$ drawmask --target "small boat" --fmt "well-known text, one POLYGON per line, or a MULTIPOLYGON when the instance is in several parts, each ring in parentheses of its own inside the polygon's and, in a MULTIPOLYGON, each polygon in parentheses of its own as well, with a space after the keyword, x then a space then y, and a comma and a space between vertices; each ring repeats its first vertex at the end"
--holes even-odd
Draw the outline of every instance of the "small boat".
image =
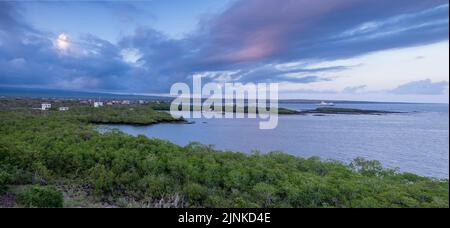
POLYGON ((335 104, 330 102, 331 103, 328 103, 324 101, 323 101, 319 104, 317 105, 320 106, 325 107, 329 106, 327 107, 334 106, 335 106, 335 104))

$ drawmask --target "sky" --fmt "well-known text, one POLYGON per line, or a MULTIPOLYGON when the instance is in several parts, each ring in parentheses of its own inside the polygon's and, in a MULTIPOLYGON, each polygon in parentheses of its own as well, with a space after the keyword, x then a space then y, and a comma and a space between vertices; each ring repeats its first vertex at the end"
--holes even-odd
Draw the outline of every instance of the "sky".
POLYGON ((345 100, 425 102, 449 102, 449 4, 448 0, 227 0, 213 0, 83 1, 0 1, 0 87, 50 88, 89 91, 147 94, 168 94, 173 83, 182 82, 190 83, 195 75, 202 75, 205 82, 268 83, 280 83, 280 97, 286 99, 312 99, 345 100))

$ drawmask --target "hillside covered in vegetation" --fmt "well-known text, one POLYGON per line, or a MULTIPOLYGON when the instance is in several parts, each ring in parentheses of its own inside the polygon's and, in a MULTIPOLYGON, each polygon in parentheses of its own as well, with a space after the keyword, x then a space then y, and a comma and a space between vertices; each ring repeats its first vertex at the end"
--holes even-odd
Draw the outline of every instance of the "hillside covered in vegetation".
POLYGON ((105 109, 75 109, 67 112, 27 110, 0 110, 0 207, 152 207, 254 207, 258 208, 287 207, 449 207, 449 180, 437 180, 381 168, 380 162, 357 159, 348 165, 333 161, 322 161, 318 158, 305 159, 280 153, 261 154, 257 153, 249 155, 241 153, 217 151, 211 147, 197 144, 181 147, 168 142, 142 136, 134 137, 117 131, 99 132, 92 123, 121 123, 132 122, 141 123, 174 121, 164 114, 147 110, 144 121, 136 118, 144 118, 142 111, 109 108, 105 109))

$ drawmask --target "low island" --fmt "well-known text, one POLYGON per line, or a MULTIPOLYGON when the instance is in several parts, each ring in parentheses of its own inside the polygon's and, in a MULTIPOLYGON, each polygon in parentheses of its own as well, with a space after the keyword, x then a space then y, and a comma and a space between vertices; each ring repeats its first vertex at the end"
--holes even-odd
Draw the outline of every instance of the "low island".
POLYGON ((393 114, 398 114, 402 112, 383 111, 377 110, 352 109, 350 108, 345 108, 325 107, 321 107, 313 110, 310 110, 300 111, 296 114, 335 114, 340 115, 338 114, 345 115, 374 115, 393 114))
MULTIPOLYGON (((327 107, 319 107, 315 109, 309 110, 305 110, 301 111, 280 107, 279 106, 277 113, 281 115, 304 115, 313 114, 317 115, 319 114, 328 115, 332 114, 341 115, 375 115, 394 114, 398 114, 402 112, 385 111, 381 110, 373 110, 355 109, 349 108, 327 107)), ((235 105, 234 107, 226 106, 222 106, 222 109, 217 111, 224 113, 231 109, 234 114, 239 112, 244 113, 249 113, 249 106, 242 107, 244 108, 239 108, 235 105)), ((170 103, 166 103, 154 104, 150 105, 151 109, 162 111, 170 111, 170 103)), ((184 109, 180 105, 179 110, 203 110, 200 106, 196 106, 184 107, 184 109)), ((211 106, 210 110, 214 112, 214 108, 215 107, 211 106)), ((259 112, 256 107, 256 112, 259 112)), ((270 109, 267 110, 270 112, 270 109)))

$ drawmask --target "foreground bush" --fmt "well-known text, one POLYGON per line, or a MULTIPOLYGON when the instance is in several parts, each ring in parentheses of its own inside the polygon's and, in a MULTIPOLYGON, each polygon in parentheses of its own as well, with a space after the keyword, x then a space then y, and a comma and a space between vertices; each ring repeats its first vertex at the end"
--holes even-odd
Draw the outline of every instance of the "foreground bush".
POLYGON ((17 203, 21 206, 25 207, 40 208, 59 208, 63 207, 63 194, 54 187, 50 186, 30 186, 32 187, 27 187, 23 190, 17 195, 17 203))
POLYGON ((0 195, 4 193, 7 189, 7 185, 9 181, 10 178, 8 174, 5 172, 1 170, 0 171, 0 195))

